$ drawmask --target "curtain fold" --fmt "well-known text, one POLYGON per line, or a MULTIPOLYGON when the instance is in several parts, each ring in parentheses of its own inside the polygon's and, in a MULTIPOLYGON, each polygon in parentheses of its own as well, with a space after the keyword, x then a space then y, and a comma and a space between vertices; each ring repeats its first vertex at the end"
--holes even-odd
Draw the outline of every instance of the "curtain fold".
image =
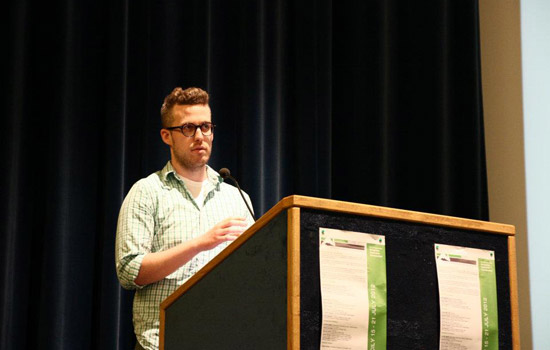
POLYGON ((199 86, 209 91, 216 130, 211 166, 215 169, 227 166, 252 198, 257 218, 286 195, 298 194, 486 220, 488 216, 480 74, 477 1, 435 0, 423 3, 390 0, 334 2, 329 0, 273 1, 67 1, 59 3, 10 1, 7 7, 5 39, 8 60, 2 67, 4 89, 0 154, 6 166, 1 176, 1 210, 3 229, 0 238, 1 282, 0 349, 131 349, 134 342, 131 320, 132 293, 119 288, 114 269, 114 238, 119 207, 132 183, 161 168, 169 158, 169 151, 159 138, 161 100, 176 86, 199 86))

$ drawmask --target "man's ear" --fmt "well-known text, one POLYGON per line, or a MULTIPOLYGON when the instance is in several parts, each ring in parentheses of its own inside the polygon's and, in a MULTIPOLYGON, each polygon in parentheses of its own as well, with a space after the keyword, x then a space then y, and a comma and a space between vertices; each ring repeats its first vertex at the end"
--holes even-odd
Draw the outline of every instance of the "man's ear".
POLYGON ((169 146, 172 146, 172 139, 170 131, 166 129, 161 129, 160 131, 160 135, 163 142, 169 146))

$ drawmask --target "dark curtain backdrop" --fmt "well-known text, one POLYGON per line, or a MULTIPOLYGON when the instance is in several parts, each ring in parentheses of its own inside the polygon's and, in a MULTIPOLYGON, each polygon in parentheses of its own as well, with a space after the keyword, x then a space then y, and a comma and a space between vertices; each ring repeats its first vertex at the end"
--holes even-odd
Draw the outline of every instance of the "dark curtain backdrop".
POLYGON ((4 8, 2 87, 1 160, 4 165, 1 177, 0 296, 0 349, 130 349, 134 343, 131 321, 132 293, 119 288, 114 269, 114 239, 119 206, 133 182, 164 166, 170 154, 159 138, 159 110, 164 97, 176 86, 199 86, 209 90, 216 129, 212 167, 228 167, 252 199, 258 217, 286 195, 299 194, 479 219, 488 219, 480 74, 478 8, 476 0, 400 1, 396 0, 348 1, 310 0, 246 1, 48 1, 12 0, 4 8))

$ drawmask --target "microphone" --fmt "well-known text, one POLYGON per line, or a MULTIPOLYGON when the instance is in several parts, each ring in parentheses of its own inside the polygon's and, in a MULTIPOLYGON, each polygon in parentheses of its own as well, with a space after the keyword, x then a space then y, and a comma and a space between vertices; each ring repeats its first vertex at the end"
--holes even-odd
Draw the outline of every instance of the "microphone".
POLYGON ((219 173, 225 181, 227 178, 232 180, 236 185, 242 198, 248 209, 254 221, 256 220, 253 212, 245 198, 239 185, 236 179, 232 176, 231 175, 229 169, 225 168, 220 168, 219 173))

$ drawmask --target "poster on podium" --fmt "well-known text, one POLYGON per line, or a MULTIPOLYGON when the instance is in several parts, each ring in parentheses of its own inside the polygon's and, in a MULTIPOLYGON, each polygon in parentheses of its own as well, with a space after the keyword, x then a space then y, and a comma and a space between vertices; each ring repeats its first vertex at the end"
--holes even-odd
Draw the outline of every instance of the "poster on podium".
POLYGON ((337 230, 328 228, 319 228, 319 247, 322 315, 321 338, 321 349, 358 349, 373 350, 386 348, 386 317, 387 309, 386 304, 387 296, 386 281, 385 236, 358 232, 337 230))
POLYGON ((434 247, 439 291, 440 313, 440 350, 467 349, 498 350, 498 325, 497 292, 495 268, 495 251, 447 245, 435 243, 434 247))

